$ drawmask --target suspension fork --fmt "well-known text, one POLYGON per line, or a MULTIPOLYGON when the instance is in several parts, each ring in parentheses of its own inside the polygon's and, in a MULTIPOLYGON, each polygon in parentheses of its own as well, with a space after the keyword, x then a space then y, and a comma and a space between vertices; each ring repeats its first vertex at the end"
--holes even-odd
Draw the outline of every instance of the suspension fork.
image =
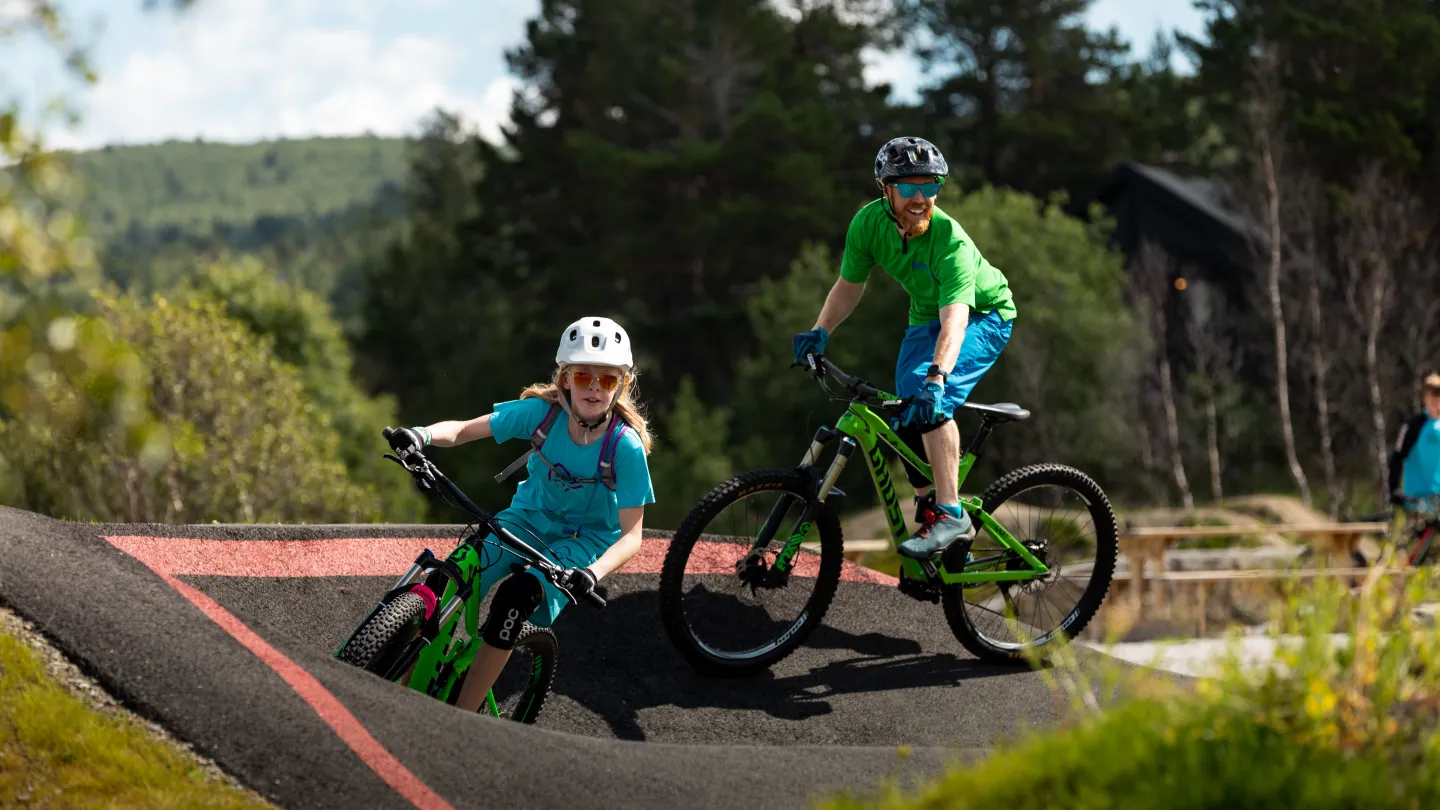
MULTIPOLYGON (((772 508, 751 547, 747 560, 757 558, 769 544, 789 510, 794 497, 783 494, 772 508)), ((813 476, 813 465, 824 448, 839 433, 826 424, 817 431, 799 466, 813 476)))
MULTIPOLYGON (((825 508, 826 501, 841 473, 858 446, 854 438, 844 434, 839 440, 836 454, 827 470, 816 486, 814 499, 807 501, 801 511, 790 535, 771 568, 783 576, 790 572, 794 558, 820 509, 825 508)), ((784 510, 779 503, 772 511, 773 522, 778 525, 780 518, 789 511, 788 499, 784 499, 784 510)), ((813 453, 807 454, 808 467, 814 476, 813 453)), ((827 442, 840 432, 832 430, 826 438, 827 442)))

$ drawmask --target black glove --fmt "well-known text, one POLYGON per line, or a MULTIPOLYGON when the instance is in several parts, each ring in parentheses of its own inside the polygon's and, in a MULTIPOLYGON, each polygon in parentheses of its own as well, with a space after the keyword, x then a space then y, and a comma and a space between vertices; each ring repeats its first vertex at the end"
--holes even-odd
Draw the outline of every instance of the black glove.
POLYGON ((388 439, 389 444, 397 453, 402 455, 417 451, 427 444, 427 437, 422 433, 423 429, 411 428, 400 428, 392 431, 388 439))
POLYGON ((578 599, 582 598, 593 591, 598 581, 597 577, 587 568, 581 569, 572 569, 565 574, 566 588, 578 599))

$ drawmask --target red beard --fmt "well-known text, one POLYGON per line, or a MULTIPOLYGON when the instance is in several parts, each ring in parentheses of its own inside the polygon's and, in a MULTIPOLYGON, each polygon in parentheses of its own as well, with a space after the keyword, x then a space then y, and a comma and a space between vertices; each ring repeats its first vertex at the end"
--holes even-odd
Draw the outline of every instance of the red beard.
POLYGON ((902 209, 897 209, 897 217, 901 232, 911 239, 921 236, 928 231, 934 211, 934 207, 930 206, 924 215, 915 216, 902 209))

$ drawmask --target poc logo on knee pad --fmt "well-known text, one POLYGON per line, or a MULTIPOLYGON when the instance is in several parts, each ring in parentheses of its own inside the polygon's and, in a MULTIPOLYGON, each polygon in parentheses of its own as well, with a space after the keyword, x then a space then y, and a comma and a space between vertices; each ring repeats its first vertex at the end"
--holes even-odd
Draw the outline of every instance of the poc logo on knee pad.
POLYGON ((536 577, 526 574, 510 577, 500 585, 481 634, 483 640, 486 644, 504 649, 512 649, 516 634, 516 626, 522 622, 542 604, 544 596, 541 584, 536 577))
POLYGON ((499 632, 500 639, 507 641, 511 641, 511 633, 516 622, 520 616, 519 611, 513 608, 508 613, 499 632))

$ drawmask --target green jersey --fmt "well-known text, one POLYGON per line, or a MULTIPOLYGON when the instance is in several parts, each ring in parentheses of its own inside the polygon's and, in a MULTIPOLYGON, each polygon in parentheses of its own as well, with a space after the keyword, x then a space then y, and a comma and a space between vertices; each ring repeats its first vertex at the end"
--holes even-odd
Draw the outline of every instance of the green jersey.
POLYGON ((888 214, 882 197, 866 205, 857 212, 848 229, 841 266, 841 278, 854 283, 865 283, 874 267, 881 267, 898 281, 910 296, 909 325, 914 326, 938 320, 940 307, 961 302, 979 313, 997 311, 1006 322, 1016 317, 1016 311, 1006 277, 999 270, 988 263, 960 224, 936 206, 927 233, 908 241, 902 253, 902 238, 888 214))

